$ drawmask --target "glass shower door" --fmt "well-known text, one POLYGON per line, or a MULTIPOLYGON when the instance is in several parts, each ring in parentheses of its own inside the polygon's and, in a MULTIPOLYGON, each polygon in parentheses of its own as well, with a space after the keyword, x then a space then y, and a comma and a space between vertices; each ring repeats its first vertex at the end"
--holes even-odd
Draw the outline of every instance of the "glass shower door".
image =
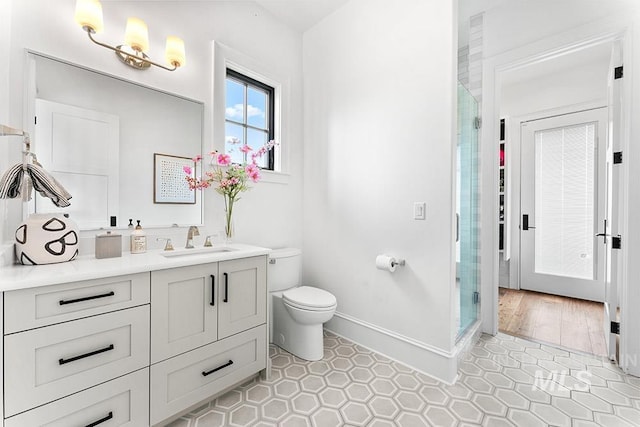
POLYGON ((458 112, 457 169, 457 240, 456 244, 457 260, 457 273, 456 282, 458 301, 458 324, 457 337, 462 336, 469 327, 478 319, 479 305, 479 295, 478 291, 479 277, 479 214, 478 197, 479 187, 478 176, 479 172, 478 163, 479 152, 478 141, 478 129, 479 125, 477 101, 464 86, 458 83, 458 112))

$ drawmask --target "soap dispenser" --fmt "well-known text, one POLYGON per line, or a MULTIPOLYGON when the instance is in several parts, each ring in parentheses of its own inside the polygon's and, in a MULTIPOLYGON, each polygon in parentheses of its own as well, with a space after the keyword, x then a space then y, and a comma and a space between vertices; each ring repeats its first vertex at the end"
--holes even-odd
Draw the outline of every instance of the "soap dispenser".
POLYGON ((132 232, 130 237, 131 241, 130 252, 133 254, 143 253, 146 252, 146 236, 140 224, 140 220, 137 220, 137 224, 132 232))

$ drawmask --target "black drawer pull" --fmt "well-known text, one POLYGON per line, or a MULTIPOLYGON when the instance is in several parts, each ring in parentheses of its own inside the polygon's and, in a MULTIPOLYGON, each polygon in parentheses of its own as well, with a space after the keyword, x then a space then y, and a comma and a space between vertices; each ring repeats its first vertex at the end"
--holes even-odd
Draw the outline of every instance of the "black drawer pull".
POLYGON ((225 283, 224 287, 225 291, 225 296, 223 300, 223 302, 227 303, 228 301, 228 273, 224 272, 226 273, 223 273, 225 278, 225 283))
POLYGON ((109 412, 108 415, 100 419, 85 426, 86 427, 94 427, 107 421, 113 418, 113 412, 109 412))
POLYGON ((76 303, 90 300, 108 297, 116 295, 114 294, 116 293, 112 291, 107 293, 103 294, 86 297, 76 299, 66 300, 60 300, 59 303, 61 305, 76 303))
POLYGON ((92 356, 109 351, 114 349, 114 345, 112 344, 107 347, 100 349, 87 353, 69 358, 67 359, 62 359, 64 358, 59 359, 59 364, 61 365, 75 361, 92 356))
POLYGON ((220 366, 209 371, 203 371, 202 374, 203 376, 207 376, 220 370, 232 365, 234 362, 231 360, 230 360, 225 364, 220 366))
POLYGON ((210 276, 212 281, 211 286, 211 299, 210 304, 211 306, 215 306, 215 293, 214 295, 215 289, 215 277, 216 276, 212 275, 210 276))

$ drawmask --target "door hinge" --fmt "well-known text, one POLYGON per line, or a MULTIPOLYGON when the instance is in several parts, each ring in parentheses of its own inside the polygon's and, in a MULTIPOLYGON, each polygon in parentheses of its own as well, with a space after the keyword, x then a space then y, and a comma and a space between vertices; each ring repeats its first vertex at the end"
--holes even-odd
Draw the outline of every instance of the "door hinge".
POLYGON ((621 249, 621 236, 615 236, 611 238, 612 240, 612 249, 621 249))
POLYGON ((34 125, 37 125, 37 116, 34 116, 34 125))
POLYGON ((623 66, 619 66, 614 69, 614 79, 619 79, 623 77, 623 66))
POLYGON ((613 155, 613 163, 616 164, 621 164, 622 162, 622 151, 618 151, 620 152, 614 152, 613 155))
POLYGON ((473 304, 478 304, 480 299, 479 291, 478 293, 477 291, 473 293, 473 304))
POLYGON ((481 128, 482 124, 482 119, 479 117, 475 117, 474 120, 474 126, 477 130, 481 128))
POLYGON ((610 332, 614 334, 620 334, 620 323, 618 322, 611 321, 610 326, 610 332))

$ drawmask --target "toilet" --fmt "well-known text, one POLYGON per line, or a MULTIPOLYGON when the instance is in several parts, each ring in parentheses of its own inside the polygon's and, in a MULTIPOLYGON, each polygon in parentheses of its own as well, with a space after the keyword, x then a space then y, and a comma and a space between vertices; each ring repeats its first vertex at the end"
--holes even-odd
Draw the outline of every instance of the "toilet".
POLYGON ((301 250, 294 248, 274 249, 269 255, 268 274, 268 283, 271 306, 270 313, 271 319, 271 342, 299 358, 311 361, 321 360, 323 356, 323 338, 322 325, 333 317, 338 303, 334 295, 322 289, 300 285, 301 277, 301 250))

